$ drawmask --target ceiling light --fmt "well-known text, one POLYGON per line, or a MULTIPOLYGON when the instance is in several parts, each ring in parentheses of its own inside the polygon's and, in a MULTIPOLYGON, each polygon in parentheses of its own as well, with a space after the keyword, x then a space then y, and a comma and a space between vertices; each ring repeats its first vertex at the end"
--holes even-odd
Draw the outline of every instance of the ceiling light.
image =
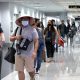
POLYGON ((68 7, 72 9, 76 9, 80 8, 80 5, 69 5, 68 7))

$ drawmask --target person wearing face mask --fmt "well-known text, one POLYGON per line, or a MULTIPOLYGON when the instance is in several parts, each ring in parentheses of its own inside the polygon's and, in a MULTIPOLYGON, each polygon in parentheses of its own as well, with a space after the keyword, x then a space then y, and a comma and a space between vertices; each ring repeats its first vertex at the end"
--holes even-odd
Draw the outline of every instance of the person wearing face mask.
POLYGON ((23 20, 22 23, 23 27, 28 27, 29 26, 29 22, 25 20, 23 20))
POLYGON ((36 57, 37 53, 38 45, 38 34, 35 28, 32 27, 35 25, 34 19, 32 17, 26 16, 25 16, 18 18, 16 21, 16 23, 19 27, 17 31, 16 36, 13 34, 10 38, 11 41, 15 41, 16 39, 16 48, 17 52, 15 56, 15 68, 17 72, 18 70, 18 74, 19 80, 25 80, 24 67, 25 67, 30 76, 30 80, 35 80, 35 76, 34 78, 35 74, 34 63, 34 61, 36 57), (27 43, 27 41, 31 41, 30 44, 27 43), (25 46, 27 46, 28 44, 28 47, 25 46), (21 31, 21 35, 20 33, 21 31), (21 40, 21 44, 20 42, 21 40))
MULTIPOLYGON (((56 35, 56 40, 55 47, 56 45, 55 50, 57 53, 58 51, 58 37, 56 35)), ((55 20, 53 18, 51 21, 53 25, 57 32, 57 25, 55 24, 55 20)))
POLYGON ((47 54, 47 59, 48 57, 47 62, 49 62, 53 61, 54 53, 55 49, 54 44, 55 46, 55 42, 56 34, 55 29, 52 23, 51 24, 51 19, 50 21, 49 19, 48 24, 44 31, 45 38, 45 42, 47 54))

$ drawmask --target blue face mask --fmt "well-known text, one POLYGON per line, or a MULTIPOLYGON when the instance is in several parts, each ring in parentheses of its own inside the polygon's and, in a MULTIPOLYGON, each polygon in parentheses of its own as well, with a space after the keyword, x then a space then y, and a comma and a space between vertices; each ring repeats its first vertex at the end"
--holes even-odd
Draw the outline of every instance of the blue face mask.
POLYGON ((29 26, 29 22, 27 21, 22 21, 23 28, 24 27, 28 27, 29 26))

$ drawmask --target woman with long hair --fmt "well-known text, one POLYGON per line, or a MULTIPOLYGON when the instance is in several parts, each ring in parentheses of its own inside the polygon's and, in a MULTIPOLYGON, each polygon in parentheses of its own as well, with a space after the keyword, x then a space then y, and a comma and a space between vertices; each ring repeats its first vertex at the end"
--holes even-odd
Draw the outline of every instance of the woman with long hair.
POLYGON ((53 61, 54 54, 55 48, 54 46, 55 44, 56 32, 54 27, 50 19, 48 22, 47 28, 46 26, 44 33, 45 37, 45 42, 47 54, 48 61, 46 62, 50 62, 53 61))

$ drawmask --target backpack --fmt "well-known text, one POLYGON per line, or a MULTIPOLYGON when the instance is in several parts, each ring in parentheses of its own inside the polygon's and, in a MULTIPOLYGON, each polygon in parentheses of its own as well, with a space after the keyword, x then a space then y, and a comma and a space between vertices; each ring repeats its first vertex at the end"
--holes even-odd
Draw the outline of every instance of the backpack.
POLYGON ((75 29, 76 28, 72 27, 68 34, 68 36, 72 38, 75 34, 75 29))

